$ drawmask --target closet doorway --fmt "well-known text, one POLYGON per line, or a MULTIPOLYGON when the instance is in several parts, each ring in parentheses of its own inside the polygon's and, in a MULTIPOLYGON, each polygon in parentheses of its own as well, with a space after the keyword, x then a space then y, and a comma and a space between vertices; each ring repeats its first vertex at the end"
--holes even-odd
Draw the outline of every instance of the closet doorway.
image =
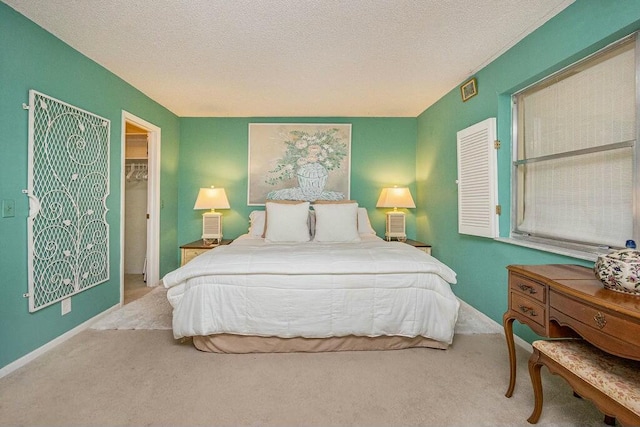
POLYGON ((151 288, 146 286, 147 280, 147 212, 148 186, 148 142, 149 134, 147 130, 139 127, 131 122, 126 122, 124 184, 125 188, 124 197, 124 219, 124 305, 145 295, 151 288))
POLYGON ((159 171, 160 143, 160 128, 153 125, 123 110, 122 119, 122 145, 123 159, 122 163, 121 208, 121 261, 120 265, 121 287, 121 304, 126 304, 143 296, 159 283, 159 171))

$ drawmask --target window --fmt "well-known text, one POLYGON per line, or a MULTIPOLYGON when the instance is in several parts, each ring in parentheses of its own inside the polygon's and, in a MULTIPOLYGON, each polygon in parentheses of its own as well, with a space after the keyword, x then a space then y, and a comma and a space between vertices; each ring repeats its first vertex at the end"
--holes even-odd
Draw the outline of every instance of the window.
POLYGON ((639 170, 636 155, 638 90, 636 86, 637 64, 637 38, 634 34, 513 95, 513 119, 514 139, 512 201, 512 236, 567 248, 577 245, 582 249, 601 247, 624 247, 626 239, 637 239, 639 230, 636 194, 640 189, 635 177, 639 170))

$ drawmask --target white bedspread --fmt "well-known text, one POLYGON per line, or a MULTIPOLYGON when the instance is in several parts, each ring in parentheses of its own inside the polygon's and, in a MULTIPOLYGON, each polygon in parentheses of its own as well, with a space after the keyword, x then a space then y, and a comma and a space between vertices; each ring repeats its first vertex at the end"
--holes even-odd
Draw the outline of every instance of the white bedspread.
POLYGON ((387 335, 414 336, 420 335, 451 344, 459 304, 448 283, 455 283, 455 273, 440 261, 409 245, 397 242, 387 242, 375 236, 364 236, 360 243, 315 243, 275 244, 245 235, 226 246, 222 246, 197 257, 186 265, 166 275, 163 279, 173 311, 173 327, 174 337, 230 333, 244 335, 321 338, 346 335, 373 336, 387 335))

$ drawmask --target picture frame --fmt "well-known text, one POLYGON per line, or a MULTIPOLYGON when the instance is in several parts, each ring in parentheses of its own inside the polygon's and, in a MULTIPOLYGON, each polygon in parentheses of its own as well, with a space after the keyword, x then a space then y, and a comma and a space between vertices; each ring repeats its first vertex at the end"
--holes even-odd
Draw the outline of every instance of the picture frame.
POLYGON ((248 136, 248 181, 247 202, 248 206, 260 206, 265 204, 267 200, 296 200, 312 202, 318 200, 349 200, 350 193, 351 124, 308 123, 249 123, 248 136))
POLYGON ((462 101, 465 102, 474 96, 478 94, 477 85, 477 81, 475 77, 473 77, 460 86, 462 101))

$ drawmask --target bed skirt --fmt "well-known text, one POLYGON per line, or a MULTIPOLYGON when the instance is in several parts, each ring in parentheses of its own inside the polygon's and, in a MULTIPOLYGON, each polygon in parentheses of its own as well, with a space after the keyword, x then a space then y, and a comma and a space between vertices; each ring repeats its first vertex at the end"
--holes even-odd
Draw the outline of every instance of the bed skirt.
POLYGON ((193 344, 197 349, 205 352, 226 353, 273 353, 296 352, 321 352, 344 351, 393 350, 417 347, 424 347, 440 349, 447 349, 449 344, 437 341, 420 336, 416 337, 388 336, 371 337, 355 336, 320 338, 307 338, 299 337, 289 338, 235 335, 231 334, 217 334, 206 336, 193 336, 193 344))

